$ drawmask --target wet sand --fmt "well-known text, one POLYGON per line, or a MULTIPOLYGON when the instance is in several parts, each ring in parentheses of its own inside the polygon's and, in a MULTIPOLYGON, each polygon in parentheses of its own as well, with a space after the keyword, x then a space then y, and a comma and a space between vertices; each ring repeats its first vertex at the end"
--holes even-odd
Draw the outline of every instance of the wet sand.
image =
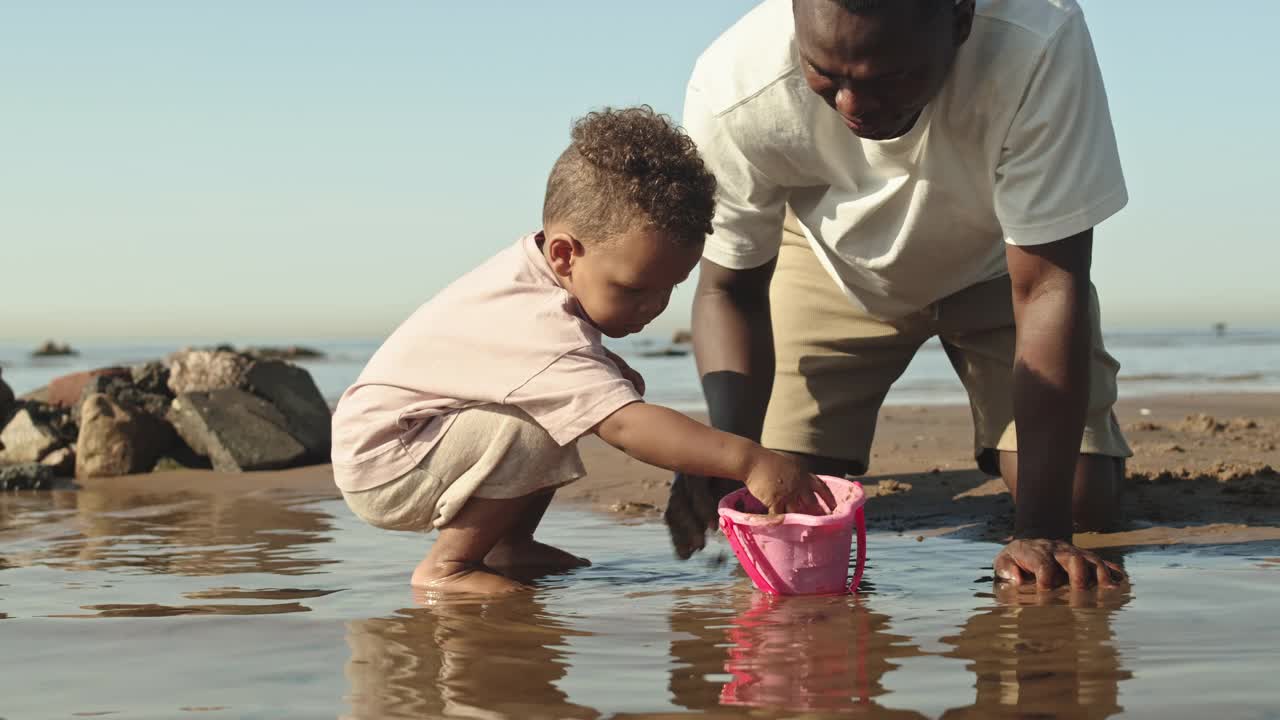
MULTIPOLYGON (((1145 545, 1227 543, 1280 539, 1280 394, 1167 396, 1120 402, 1116 413, 1134 452, 1129 464, 1124 510, 1131 528, 1119 533, 1079 535, 1076 541, 1090 547, 1145 545)), ((971 415, 967 406, 901 406, 882 409, 868 474, 860 479, 872 497, 868 504, 868 528, 930 536, 944 534, 998 542, 1012 527, 1012 501, 1003 483, 980 472, 974 464, 971 415)), ((558 501, 590 503, 596 509, 659 519, 667 499, 670 473, 639 463, 594 438, 582 441, 589 477, 560 491, 558 501)))
MULTIPOLYGON (((1183 544, 1216 544, 1280 539, 1280 451, 1280 394, 1252 395, 1221 394, 1148 398, 1121 402, 1117 414, 1136 455, 1130 461, 1124 511, 1131 526, 1124 532, 1080 535, 1076 541, 1088 547, 1183 544)), ((861 479, 871 498, 868 505, 868 528, 929 536, 946 535, 997 542, 1011 530, 1012 501, 1002 482, 978 472, 972 458, 972 424, 967 406, 899 406, 882 410, 869 474, 861 479)), ((581 442, 589 476, 557 493, 558 507, 586 507, 636 520, 660 522, 672 474, 638 462, 592 437, 581 442)), ((81 481, 86 487, 104 484, 143 492, 157 483, 196 490, 214 482, 226 489, 272 487, 334 493, 330 467, 325 465, 283 471, 230 475, 207 471, 177 471, 130 477, 81 481)))

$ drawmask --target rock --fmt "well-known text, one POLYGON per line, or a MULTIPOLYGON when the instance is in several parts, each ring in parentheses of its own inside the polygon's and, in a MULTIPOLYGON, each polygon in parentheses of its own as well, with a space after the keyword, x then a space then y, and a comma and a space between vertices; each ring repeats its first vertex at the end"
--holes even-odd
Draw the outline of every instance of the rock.
POLYGON ((668 347, 654 350, 643 351, 638 354, 642 357, 650 358, 673 357, 683 357, 689 355, 689 350, 677 347, 668 347))
POLYGON ((292 345, 283 347, 271 347, 267 346, 246 348, 245 352, 255 358, 265 360, 288 360, 311 359, 321 359, 325 357, 324 353, 316 349, 302 346, 292 345))
POLYGON ((208 456, 215 470, 230 472, 284 468, 301 463, 308 455, 307 449, 287 431, 287 420, 282 413, 265 400, 238 388, 226 388, 207 392, 180 393, 172 404, 169 416, 179 435, 197 453, 208 456))
POLYGON ((168 385, 170 374, 169 368, 162 362, 150 362, 144 364, 132 366, 129 371, 133 385, 142 392, 172 397, 172 392, 168 385))
POLYGON ((78 425, 70 410, 50 405, 44 402, 24 401, 23 406, 30 414, 35 422, 51 430, 62 443, 70 445, 74 443, 78 434, 78 425))
POLYGON ((33 463, 16 465, 0 466, 0 491, 25 490, 40 490, 49 489, 55 484, 56 476, 53 468, 33 463))
POLYGON ((102 377, 129 377, 129 369, 121 367, 107 367, 64 375, 53 379, 48 386, 45 402, 58 407, 71 408, 76 407, 81 403, 85 388, 92 379, 102 377))
POLYGON ((85 399, 94 394, 105 394, 114 402, 130 410, 144 412, 161 421, 165 419, 172 397, 165 387, 160 393, 146 392, 133 383, 131 372, 124 375, 97 376, 90 379, 83 389, 81 398, 74 411, 77 420, 85 399))
POLYGON ((1174 428, 1182 432, 1211 433, 1216 434, 1226 429, 1226 424, 1218 421, 1212 416, 1202 413, 1196 413, 1198 414, 1186 416, 1184 420, 1174 428))
POLYGON ((875 497, 887 497, 885 496, 907 493, 911 491, 914 486, 910 483, 904 482, 891 478, 887 478, 879 481, 875 486, 875 497))
POLYGON ((233 352, 221 351, 192 350, 177 353, 170 359, 168 386, 171 392, 176 396, 186 393, 202 393, 231 388, 244 389, 248 387, 247 374, 254 361, 248 356, 233 352))
POLYGON ((258 396, 270 402, 285 418, 285 426, 289 433, 307 449, 310 458, 324 462, 330 455, 331 433, 331 414, 327 404, 311 376, 305 369, 280 361, 259 361, 250 368, 248 376, 251 390, 258 396))
POLYGON ((157 460, 151 471, 156 472, 175 471, 193 469, 211 469, 212 465, 207 458, 192 455, 179 457, 171 452, 157 460))
POLYGON ((52 451, 43 458, 38 464, 51 468, 57 477, 74 477, 76 468, 76 458, 75 451, 68 447, 61 447, 52 451))
POLYGON ((1 427, 9 415, 15 408, 16 404, 16 400, 12 390, 3 379, 3 369, 0 367, 0 425, 1 427))
POLYGON ((170 429, 150 415, 123 407, 104 394, 90 394, 81 410, 81 424, 76 453, 77 459, 76 472, 79 477, 112 477, 150 470, 169 444, 170 429))
POLYGON ((641 502, 621 501, 612 504, 609 509, 613 512, 624 514, 646 514, 658 512, 658 508, 651 504, 641 502))
POLYGON ((0 465, 36 463, 51 451, 63 443, 54 429, 42 422, 38 412, 24 406, 14 414, 0 432, 0 465))
POLYGON ((45 342, 31 352, 31 357, 46 357, 69 356, 79 354, 66 343, 60 344, 50 340, 45 342))

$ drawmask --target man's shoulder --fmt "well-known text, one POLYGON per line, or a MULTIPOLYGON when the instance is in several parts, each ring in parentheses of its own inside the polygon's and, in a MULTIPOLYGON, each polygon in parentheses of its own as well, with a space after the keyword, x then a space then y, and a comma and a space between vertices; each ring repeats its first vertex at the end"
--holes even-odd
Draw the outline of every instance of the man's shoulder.
POLYGON ((1026 44, 1043 46, 1049 43, 1062 27, 1082 11, 1076 0, 980 0, 976 6, 975 23, 983 25, 986 31, 996 33, 1012 33, 1020 36, 1026 44))
POLYGON ((697 60, 690 83, 697 91, 705 104, 705 109, 717 117, 757 98, 796 73, 794 49, 794 24, 790 0, 765 0, 750 11, 714 41, 697 60))
MULTIPOLYGON (((966 119, 971 124, 976 119, 985 119, 990 128, 1006 128, 1026 93, 1027 84, 1047 51, 1066 27, 1081 16, 1081 9, 1075 0, 979 0, 972 32, 959 54, 951 77, 939 104, 948 106, 948 113, 966 119)), ((1001 141, 1002 135, 991 135, 992 141, 1001 141)))

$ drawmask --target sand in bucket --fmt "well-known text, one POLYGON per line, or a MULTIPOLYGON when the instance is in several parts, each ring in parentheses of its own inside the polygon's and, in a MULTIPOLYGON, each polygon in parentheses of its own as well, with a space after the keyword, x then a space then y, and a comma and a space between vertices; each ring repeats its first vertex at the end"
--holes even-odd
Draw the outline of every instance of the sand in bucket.
POLYGON ((798 513, 787 513, 778 518, 765 515, 766 508, 744 488, 724 497, 718 507, 721 527, 738 559, 758 590, 774 595, 833 594, 856 591, 865 564, 865 523, 863 506, 867 497, 860 483, 829 476, 818 476, 831 490, 836 500, 836 508, 828 515, 817 516, 798 513), (858 535, 856 568, 853 581, 847 587, 848 563, 855 527, 858 535))

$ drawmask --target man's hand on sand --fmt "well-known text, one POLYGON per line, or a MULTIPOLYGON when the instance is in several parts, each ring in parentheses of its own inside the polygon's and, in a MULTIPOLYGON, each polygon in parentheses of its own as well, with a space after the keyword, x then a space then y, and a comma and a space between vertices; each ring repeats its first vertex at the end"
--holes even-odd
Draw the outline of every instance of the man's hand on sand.
POLYGON ((721 499, 730 492, 743 486, 733 480, 692 476, 676 473, 671 487, 669 500, 664 516, 676 554, 680 559, 687 559, 706 546, 706 531, 716 527, 718 518, 717 507, 721 499))
POLYGON ((1114 587, 1128 578, 1118 565, 1104 560, 1094 553, 1081 549, 1066 541, 1043 539, 1019 539, 1011 542, 997 555, 993 564, 996 578, 1015 587, 1034 585, 1037 589, 1046 590, 1067 584, 1074 588, 1082 588, 1091 586, 1114 587))

